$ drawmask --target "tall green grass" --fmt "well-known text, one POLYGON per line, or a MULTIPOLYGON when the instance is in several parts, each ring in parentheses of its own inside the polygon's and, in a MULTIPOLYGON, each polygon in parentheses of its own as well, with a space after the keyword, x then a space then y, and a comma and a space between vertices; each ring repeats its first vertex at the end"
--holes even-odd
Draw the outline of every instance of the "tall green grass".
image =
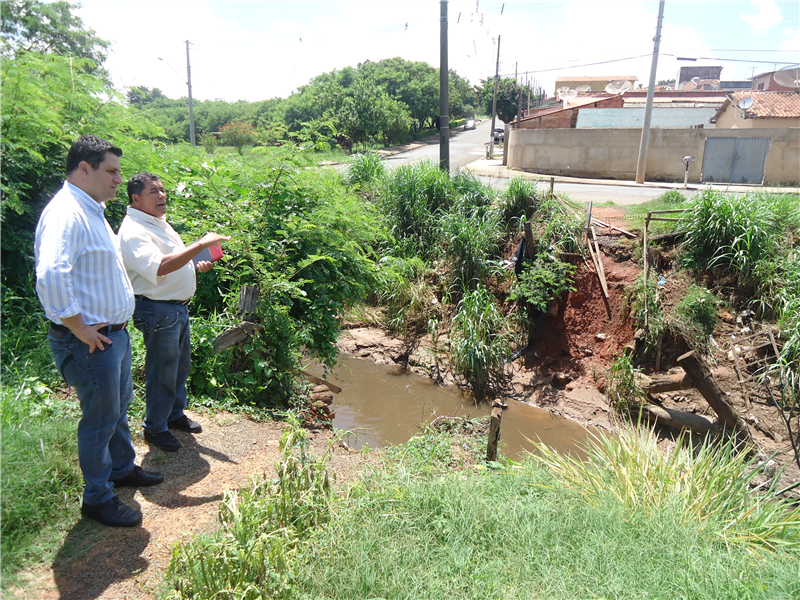
POLYGON ((687 450, 678 449, 679 458, 653 455, 654 443, 638 452, 639 442, 608 440, 606 451, 592 457, 603 462, 587 464, 548 454, 502 468, 479 467, 470 471, 447 472, 452 446, 419 436, 391 454, 396 461, 350 489, 345 502, 337 504, 330 524, 313 537, 298 558, 296 577, 299 597, 372 598, 556 599, 577 598, 691 598, 696 599, 793 598, 800 590, 794 532, 790 530, 798 511, 787 512, 787 506, 747 498, 746 486, 737 483, 741 465, 728 453, 713 461, 708 453, 695 461, 687 450), (741 535, 730 515, 740 515, 753 508, 739 523, 743 528, 754 527, 755 536, 741 535), (723 504, 722 517, 705 515, 698 505, 723 504), (680 472, 654 466, 669 460, 680 472), (713 490, 705 496, 705 476, 711 477, 713 490), (645 475, 664 478, 664 482, 651 484, 645 475), (672 493, 652 492, 663 483, 672 493), (732 499, 722 483, 733 483, 732 499), (598 478, 583 477, 581 467, 598 478), (664 503, 649 502, 662 495, 664 503), (629 472, 629 480, 618 474, 629 472))
POLYGON ((482 398, 490 388, 500 387, 505 377, 505 363, 510 351, 510 337, 506 331, 505 318, 499 310, 491 292, 479 284, 473 291, 465 293, 458 306, 458 311, 452 322, 451 331, 451 350, 455 374, 465 378, 478 398, 482 398))
POLYGON ((376 152, 367 152, 352 155, 347 161, 348 169, 345 177, 345 181, 348 186, 364 190, 372 189, 380 183, 385 174, 385 166, 380 155, 376 152))

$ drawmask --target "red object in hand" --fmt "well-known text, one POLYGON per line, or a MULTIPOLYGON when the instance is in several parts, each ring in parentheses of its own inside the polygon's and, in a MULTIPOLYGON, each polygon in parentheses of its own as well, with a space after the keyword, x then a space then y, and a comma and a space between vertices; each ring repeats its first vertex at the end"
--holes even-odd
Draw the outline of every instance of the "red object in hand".
POLYGON ((202 261, 215 262, 224 256, 220 243, 218 242, 212 246, 204 249, 192 259, 195 265, 202 261))

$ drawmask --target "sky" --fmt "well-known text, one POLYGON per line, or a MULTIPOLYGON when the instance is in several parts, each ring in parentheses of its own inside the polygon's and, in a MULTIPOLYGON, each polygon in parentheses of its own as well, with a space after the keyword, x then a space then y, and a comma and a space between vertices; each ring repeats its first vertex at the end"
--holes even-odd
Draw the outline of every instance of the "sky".
MULTIPOLYGON (((171 99, 187 96, 187 56, 185 40, 189 40, 192 94, 196 100, 256 101, 288 96, 317 75, 364 62, 396 57, 440 66, 441 1, 437 0, 268 1, 262 0, 82 0, 77 15, 102 38, 112 42, 106 66, 120 90, 136 85, 159 89, 171 99)), ((450 0, 447 4, 448 66, 475 85, 495 75, 499 45, 500 75, 530 79, 553 95, 557 76, 633 76, 644 86, 649 82, 658 12, 658 0, 491 1, 450 0)), ((656 81, 674 78, 682 66, 723 65, 722 80, 738 80, 800 62, 800 2, 768 0, 742 1, 666 0, 656 81)))

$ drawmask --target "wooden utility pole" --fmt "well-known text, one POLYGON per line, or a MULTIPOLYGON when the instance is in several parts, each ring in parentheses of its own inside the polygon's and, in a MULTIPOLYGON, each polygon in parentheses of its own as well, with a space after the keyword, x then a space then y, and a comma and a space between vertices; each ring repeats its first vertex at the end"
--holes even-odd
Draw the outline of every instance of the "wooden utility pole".
POLYGON ((643 183, 645 178, 647 156, 649 143, 650 129, 651 118, 659 50, 661 29, 662 24, 665 0, 660 0, 657 24, 656 35, 654 39, 654 48, 649 83, 647 93, 646 105, 641 138, 635 183, 643 183))
POLYGON ((494 133, 496 118, 496 114, 497 94, 499 78, 499 67, 500 45, 500 35, 498 35, 498 46, 497 53, 496 72, 494 86, 492 113, 490 137, 490 147, 489 158, 494 159, 494 133))
POLYGON ((440 115, 439 119, 440 139, 440 153, 439 166, 441 170, 449 171, 450 162, 449 157, 449 83, 447 25, 447 0, 441 0, 440 35, 440 115))
POLYGON ((191 82, 190 52, 189 47, 190 41, 185 39, 186 48, 187 70, 188 99, 190 128, 190 141, 192 146, 196 146, 195 123, 193 109, 192 87, 191 82))

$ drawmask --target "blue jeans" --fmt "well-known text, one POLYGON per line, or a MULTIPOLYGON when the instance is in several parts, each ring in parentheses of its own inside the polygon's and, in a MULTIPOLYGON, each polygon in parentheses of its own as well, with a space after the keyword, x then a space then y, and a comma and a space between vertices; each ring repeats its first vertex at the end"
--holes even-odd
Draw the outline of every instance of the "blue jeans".
POLYGON ((106 502, 114 496, 113 480, 121 479, 133 470, 135 455, 127 419, 127 408, 133 397, 130 336, 127 330, 120 330, 107 335, 112 341, 112 345, 104 344, 105 350, 96 349, 90 354, 88 346, 71 333, 67 333, 60 339, 48 335, 48 340, 58 368, 67 383, 75 387, 82 411, 82 415, 78 427, 78 453, 85 484, 83 497, 86 504, 95 505, 106 502))
POLYGON ((160 433, 168 430, 167 422, 183 417, 187 399, 186 385, 191 364, 190 328, 188 310, 187 306, 170 304, 156 301, 137 299, 133 318, 135 327, 142 332, 146 351, 145 373, 146 377, 146 414, 144 424, 145 431, 149 433, 160 433))

